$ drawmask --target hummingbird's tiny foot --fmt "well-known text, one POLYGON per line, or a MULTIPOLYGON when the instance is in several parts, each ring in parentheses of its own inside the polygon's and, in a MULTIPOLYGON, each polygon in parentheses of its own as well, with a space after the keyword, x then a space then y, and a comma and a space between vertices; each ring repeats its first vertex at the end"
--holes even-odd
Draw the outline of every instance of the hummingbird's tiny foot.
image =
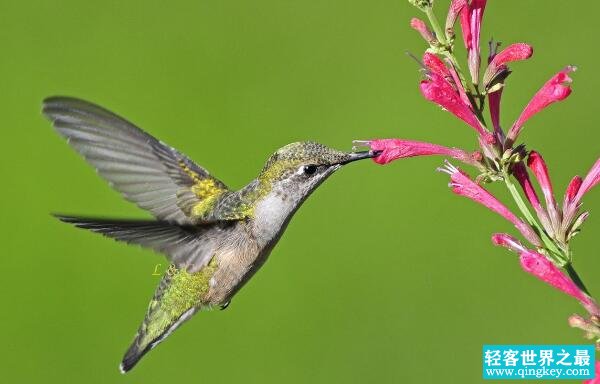
POLYGON ((228 301, 220 306, 220 310, 224 310, 229 306, 231 301, 229 299, 228 301))

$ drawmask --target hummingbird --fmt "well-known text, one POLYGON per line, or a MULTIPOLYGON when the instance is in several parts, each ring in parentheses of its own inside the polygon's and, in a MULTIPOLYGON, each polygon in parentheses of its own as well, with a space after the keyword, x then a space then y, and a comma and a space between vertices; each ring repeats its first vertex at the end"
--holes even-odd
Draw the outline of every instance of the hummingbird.
POLYGON ((59 220, 122 242, 142 246, 164 255, 170 264, 153 295, 143 320, 119 367, 122 374, 131 370, 145 354, 167 338, 170 334, 200 310, 218 307, 225 310, 233 297, 264 263, 294 214, 310 194, 333 173, 344 165, 358 160, 377 157, 378 151, 342 152, 312 141, 295 142, 284 146, 269 157, 259 175, 239 190, 232 190, 182 153, 150 135, 133 124, 101 107, 79 99, 67 97, 50 97, 43 101, 43 113, 52 123, 57 132, 96 169, 97 173, 125 198, 153 214, 154 220, 116 219, 55 215, 59 220))

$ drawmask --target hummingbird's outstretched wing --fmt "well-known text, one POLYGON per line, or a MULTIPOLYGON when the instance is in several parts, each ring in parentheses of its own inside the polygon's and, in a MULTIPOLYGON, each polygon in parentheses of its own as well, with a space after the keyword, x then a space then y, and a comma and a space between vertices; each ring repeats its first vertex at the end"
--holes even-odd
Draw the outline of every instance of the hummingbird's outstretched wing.
POLYGON ((183 154, 173 148, 158 140, 126 120, 94 104, 78 99, 66 97, 51 97, 43 101, 43 112, 52 122, 57 131, 68 140, 69 144, 86 159, 111 186, 122 194, 126 199, 151 212, 157 219, 176 223, 182 225, 203 222, 203 214, 217 197, 228 190, 226 186, 183 154))

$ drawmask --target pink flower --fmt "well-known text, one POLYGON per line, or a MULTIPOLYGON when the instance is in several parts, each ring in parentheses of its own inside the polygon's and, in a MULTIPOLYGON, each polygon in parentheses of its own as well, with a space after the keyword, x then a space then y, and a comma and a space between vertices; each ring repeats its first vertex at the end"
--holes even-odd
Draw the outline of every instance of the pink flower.
POLYGON ((595 364, 595 378, 587 380, 584 381, 583 384, 600 384, 600 361, 597 361, 595 364))
POLYGON ((431 46, 437 43, 437 40, 434 35, 428 28, 424 21, 418 18, 412 18, 410 22, 410 26, 415 30, 420 33, 424 40, 428 42, 431 46))
POLYGON ((513 169, 513 173, 515 177, 520 183, 525 194, 528 200, 536 211, 542 208, 539 199, 535 190, 530 180, 528 173, 523 164, 520 162, 515 165, 513 169))
POLYGON ((556 266, 544 256, 534 251, 528 250, 520 253, 520 264, 525 271, 537 277, 541 280, 547 283, 569 295, 577 299, 590 313, 594 314, 598 313, 597 305, 592 298, 586 294, 567 276, 556 266))
POLYGON ((533 207, 545 230, 553 237, 554 231, 551 222, 547 213, 541 204, 534 188, 530 180, 527 170, 523 164, 520 162, 513 166, 513 174, 520 184, 524 192, 527 199, 533 207))
POLYGON ((506 248, 519 254, 520 256, 520 263, 523 269, 527 272, 578 300, 586 309, 591 314, 597 315, 600 311, 595 301, 578 287, 566 274, 543 255, 537 252, 525 248, 519 241, 507 234, 493 234, 492 239, 493 243, 506 248))
POLYGON ((568 185, 565 194, 564 198, 563 207, 566 206, 573 201, 580 188, 582 184, 582 180, 580 176, 574 176, 568 185))
POLYGON ((460 98, 465 105, 471 106, 471 102, 466 92, 458 74, 455 68, 451 65, 449 69, 450 74, 452 78, 453 83, 454 83, 457 90, 460 98))
POLYGON ((437 73, 433 72, 428 72, 426 80, 421 81, 420 85, 420 89, 423 95, 426 99, 439 105, 443 108, 449 111, 475 129, 486 142, 494 142, 493 136, 482 125, 472 110, 470 105, 465 103, 461 98, 459 93, 444 77, 437 73))
POLYGON ((553 193, 553 189, 552 184, 550 180, 547 168, 542 156, 536 151, 531 151, 529 155, 527 164, 534 174, 539 182, 547 202, 554 201, 553 193))
POLYGON ((514 252, 520 253, 526 251, 526 249, 518 240, 511 236, 507 234, 500 233, 492 234, 492 242, 498 246, 502 246, 514 252))
POLYGON ((483 82, 486 86, 490 84, 490 82, 504 71, 507 71, 506 64, 510 62, 518 61, 527 59, 531 57, 533 53, 533 49, 530 45, 523 43, 515 43, 517 44, 512 44, 499 53, 495 55, 489 64, 484 75, 483 82))
POLYGON ((480 32, 481 24, 487 0, 471 0, 469 5, 461 9, 460 19, 464 42, 468 52, 468 62, 473 84, 478 84, 479 80, 480 54, 480 32))
POLYGON ((503 136, 503 132, 500 125, 500 102, 503 90, 499 88, 499 90, 488 94, 488 100, 491 120, 495 133, 499 140, 503 141, 504 137, 503 136))
POLYGON ((548 172, 547 167, 541 155, 535 151, 531 151, 528 158, 528 166, 532 171, 541 187, 543 194, 545 198, 546 206, 549 216, 556 234, 560 225, 561 219, 555 199, 552 184, 548 172))
POLYGON ((453 38, 455 34, 454 31, 454 26, 457 19, 460 13, 463 8, 468 6, 468 0, 452 0, 450 5, 445 24, 446 34, 449 39, 453 38))
POLYGON ((450 148, 443 146, 424 142, 396 139, 377 139, 379 140, 359 141, 354 141, 354 145, 363 145, 368 146, 375 151, 380 150, 384 152, 372 159, 377 163, 383 165, 397 159, 417 156, 440 155, 452 157, 465 163, 475 165, 477 163, 475 154, 470 154, 460 149, 454 148, 450 148))
POLYGON ((497 213, 515 225, 515 226, 529 242, 536 246, 541 246, 541 241, 535 232, 526 224, 518 218, 505 206, 486 190, 469 178, 469 176, 446 161, 446 166, 437 170, 450 174, 451 179, 450 186, 453 192, 466 197, 480 204, 497 213))
POLYGON ((575 203, 578 203, 581 199, 588 191, 600 182, 600 157, 592 167, 578 189, 577 193, 574 199, 575 203))
POLYGON ((439 57, 434 54, 429 52, 425 52, 423 56, 423 64, 427 69, 436 74, 440 75, 444 77, 452 77, 448 69, 444 63, 439 57))
POLYGON ((529 45, 525 43, 515 43, 510 45, 500 52, 501 53, 496 54, 489 65, 492 69, 497 68, 510 62, 518 61, 527 59, 531 57, 533 53, 533 48, 529 45))
MULTIPOLYGON (((503 89, 501 86, 498 90, 492 91, 492 89, 488 89, 488 101, 492 126, 493 126, 496 137, 500 142, 504 142, 504 133, 501 128, 500 121, 500 102, 502 95, 503 89)), ((493 60, 497 54, 497 50, 501 44, 490 41, 489 46, 488 66, 493 60)), ((489 84, 486 84, 487 89, 489 84)), ((506 69, 507 73, 509 71, 506 69)))
POLYGON ((572 227, 576 227, 575 222, 577 220, 583 222, 587 216, 576 218, 576 215, 581 204, 581 200, 588 191, 600 182, 600 157, 592 167, 582 182, 577 175, 570 183, 565 194, 565 201, 563 207, 563 220, 561 230, 566 231, 572 227))
POLYGON ((586 300, 585 295, 564 273, 543 255, 531 250, 526 250, 520 253, 520 262, 523 269, 527 272, 537 277, 541 280, 570 295, 581 301, 586 300))
POLYGON ((566 190, 563 202, 562 210, 560 210, 554 196, 553 188, 547 167, 541 155, 535 151, 531 151, 528 160, 528 165, 538 182, 544 195, 546 206, 546 210, 541 204, 525 168, 522 163, 515 164, 512 173, 519 182, 529 202, 535 210, 542 225, 549 236, 566 243, 579 231, 581 226, 589 215, 588 211, 578 215, 581 199, 587 191, 600 182, 600 158, 594 165, 584 180, 577 176, 573 177, 566 190))
POLYGON ((550 79, 534 96, 525 108, 517 120, 513 125, 508 133, 507 137, 510 143, 514 143, 523 126, 528 119, 551 104, 555 102, 563 100, 569 96, 571 92, 570 84, 572 81, 568 74, 576 70, 574 66, 568 66, 550 79))

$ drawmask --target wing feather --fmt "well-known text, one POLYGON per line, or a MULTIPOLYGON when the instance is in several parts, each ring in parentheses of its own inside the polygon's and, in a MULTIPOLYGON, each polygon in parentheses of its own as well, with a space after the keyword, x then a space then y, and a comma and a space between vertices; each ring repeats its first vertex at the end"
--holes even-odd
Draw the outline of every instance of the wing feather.
POLYGON ((85 158, 112 187, 118 191, 128 200, 147 210, 160 220, 174 222, 182 225, 198 223, 198 218, 190 217, 191 208, 205 199, 228 191, 227 187, 220 181, 210 175, 208 171, 197 165, 185 155, 153 137, 131 123, 112 113, 94 104, 78 99, 66 97, 50 97, 43 102, 43 112, 53 123, 56 130, 67 139, 70 145, 85 158), (194 192, 193 187, 209 182, 211 189, 201 195, 194 192))

